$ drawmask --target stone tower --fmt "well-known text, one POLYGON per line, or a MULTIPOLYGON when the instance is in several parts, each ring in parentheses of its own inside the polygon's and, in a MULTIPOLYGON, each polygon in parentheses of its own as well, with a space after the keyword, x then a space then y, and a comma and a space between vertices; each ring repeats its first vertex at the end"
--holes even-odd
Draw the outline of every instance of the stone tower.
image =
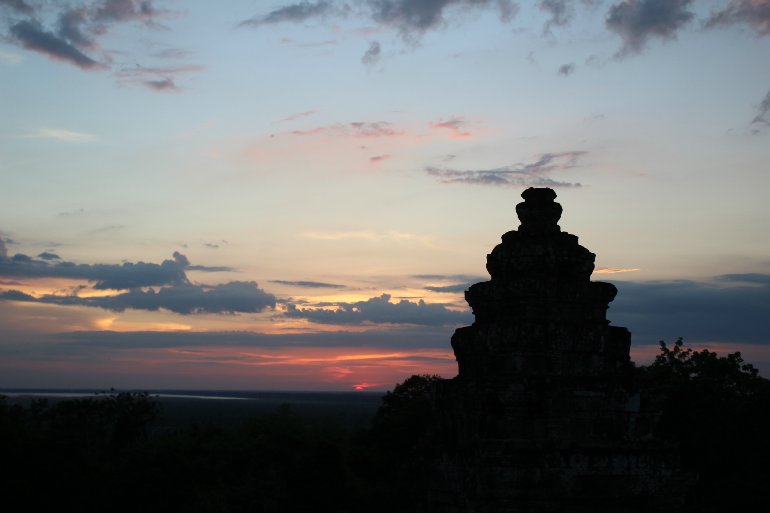
POLYGON ((605 313, 618 290, 612 284, 590 281, 596 256, 578 243, 578 237, 561 231, 558 223, 562 210, 551 188, 529 188, 521 194, 525 201, 515 207, 522 225, 502 236, 502 241, 487 257, 487 269, 492 279, 471 286, 464 294, 476 317, 473 325, 457 329, 451 340, 460 371, 456 378, 439 383, 434 394, 441 457, 432 505, 436 512, 509 513, 678 511, 685 479, 680 475, 674 453, 650 437, 654 414, 640 412, 639 394, 633 391, 633 365, 629 358, 630 333, 626 328, 610 326, 605 313))

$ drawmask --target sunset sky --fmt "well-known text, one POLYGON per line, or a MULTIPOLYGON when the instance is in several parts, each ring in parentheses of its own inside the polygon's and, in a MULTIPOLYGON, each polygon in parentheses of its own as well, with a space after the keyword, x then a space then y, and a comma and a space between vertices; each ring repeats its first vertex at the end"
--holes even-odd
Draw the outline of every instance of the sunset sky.
POLYGON ((485 259, 505 231, 518 228, 515 207, 527 186, 553 187, 564 210, 560 225, 597 256, 594 280, 610 281, 620 289, 607 318, 632 330, 632 358, 649 363, 661 339, 722 351, 736 351, 770 375, 770 0, 395 0, 321 1, 0 0, 0 387, 172 388, 307 390, 385 390, 414 373, 456 374, 449 340, 454 329, 473 321, 462 294, 469 284, 487 279, 485 259))

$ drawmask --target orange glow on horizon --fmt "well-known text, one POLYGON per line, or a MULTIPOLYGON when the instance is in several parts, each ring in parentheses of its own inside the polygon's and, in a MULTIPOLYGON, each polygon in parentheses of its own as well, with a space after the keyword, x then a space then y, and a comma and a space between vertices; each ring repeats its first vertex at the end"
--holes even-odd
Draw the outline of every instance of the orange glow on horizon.
POLYGON ((613 274, 631 272, 636 272, 642 270, 639 268, 611 268, 599 267, 594 270, 592 274, 613 274))
POLYGON ((359 391, 363 391, 369 388, 378 387, 384 385, 382 384, 374 384, 363 382, 365 383, 358 383, 354 385, 353 386, 354 390, 359 391))

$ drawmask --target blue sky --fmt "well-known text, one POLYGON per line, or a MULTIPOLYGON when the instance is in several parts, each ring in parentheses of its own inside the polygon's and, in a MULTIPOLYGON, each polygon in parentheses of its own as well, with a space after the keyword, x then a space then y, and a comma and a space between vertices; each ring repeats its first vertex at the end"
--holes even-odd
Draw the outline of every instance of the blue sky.
POLYGON ((517 227, 514 206, 527 186, 553 186, 565 211, 560 224, 597 255, 595 278, 614 282, 620 289, 607 317, 633 331, 633 358, 648 362, 658 340, 682 337, 693 346, 736 351, 770 374, 770 211, 767 206, 770 111, 770 5, 767 0, 549 0, 522 2, 501 0, 233 1, 228 2, 107 0, 61 2, 0 0, 0 330, 0 386, 79 386, 316 389, 387 388, 415 372, 455 373, 449 339, 454 328, 472 320, 462 296, 463 285, 487 278, 484 260, 504 232, 517 227))

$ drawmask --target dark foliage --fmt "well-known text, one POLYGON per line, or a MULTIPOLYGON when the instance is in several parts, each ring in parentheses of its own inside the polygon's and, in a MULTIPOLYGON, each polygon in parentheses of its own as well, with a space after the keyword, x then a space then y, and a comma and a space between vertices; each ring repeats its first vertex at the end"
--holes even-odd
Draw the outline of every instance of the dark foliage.
POLYGON ((648 407, 662 412, 655 431, 656 436, 673 442, 679 446, 684 467, 696 476, 696 481, 688 497, 687 504, 688 511, 703 513, 734 511, 770 511, 770 399, 770 380, 760 377, 756 368, 744 362, 739 352, 720 356, 708 350, 698 351, 685 347, 680 338, 670 347, 660 341, 661 351, 652 364, 639 369, 640 384, 648 407))
POLYGON ((407 512, 424 510, 429 480, 434 468, 436 455, 433 406, 431 402, 431 393, 436 382, 443 378, 436 375, 413 375, 384 396, 380 407, 373 419, 371 427, 364 439, 364 444, 368 471, 366 475, 370 495, 375 498, 369 511, 407 512))

